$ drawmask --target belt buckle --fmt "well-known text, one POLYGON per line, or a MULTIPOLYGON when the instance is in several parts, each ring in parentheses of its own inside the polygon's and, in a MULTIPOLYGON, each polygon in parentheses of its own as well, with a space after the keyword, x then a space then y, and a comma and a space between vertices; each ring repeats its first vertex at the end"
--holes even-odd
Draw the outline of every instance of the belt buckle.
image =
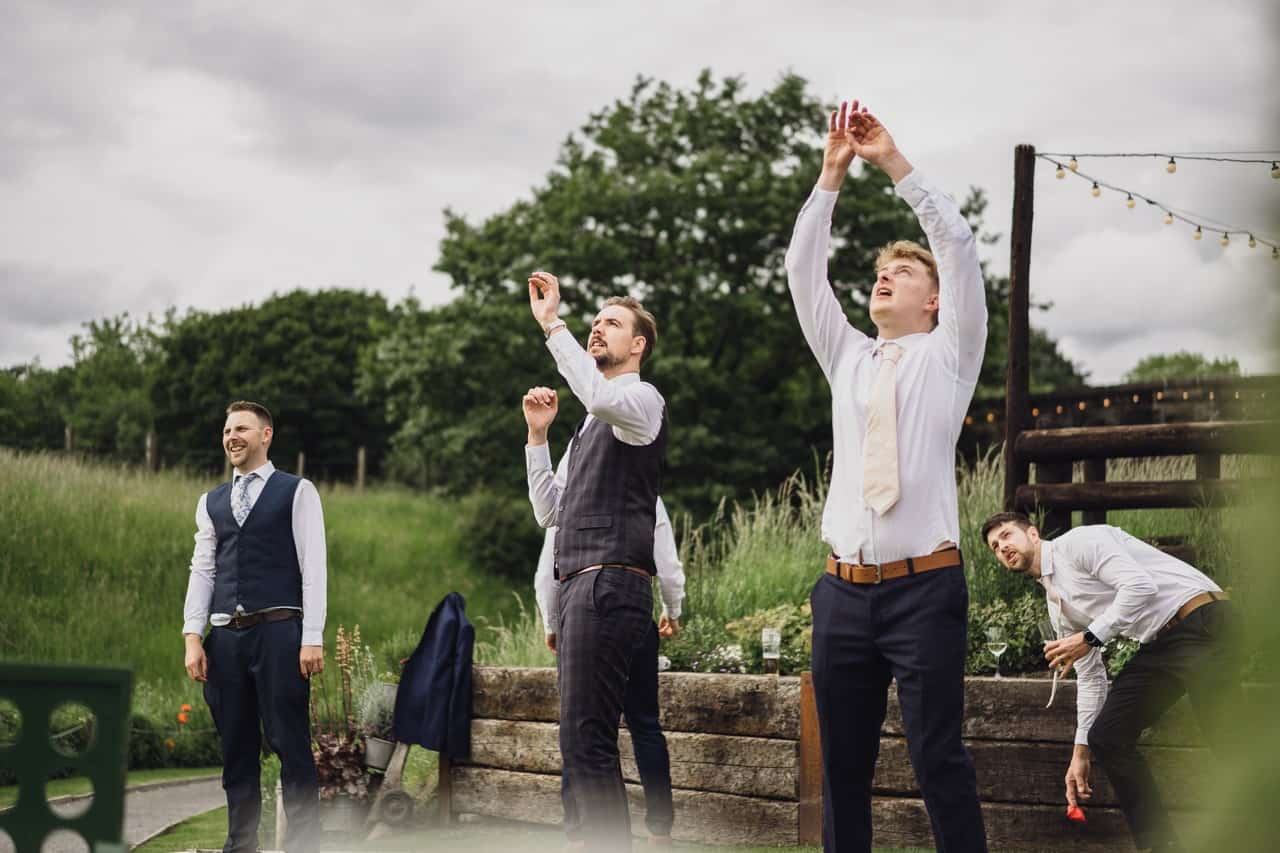
POLYGON ((866 567, 871 566, 875 568, 875 579, 872 584, 879 585, 884 581, 881 564, 877 563, 875 564, 862 564, 866 567))

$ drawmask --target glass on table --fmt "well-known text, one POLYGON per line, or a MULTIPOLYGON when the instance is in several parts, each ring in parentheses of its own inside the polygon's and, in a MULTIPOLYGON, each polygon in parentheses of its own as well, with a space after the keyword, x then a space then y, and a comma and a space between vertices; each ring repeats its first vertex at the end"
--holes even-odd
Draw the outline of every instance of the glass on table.
POLYGON ((996 661, 995 678, 998 679, 1002 678, 999 666, 1001 656, 1007 651, 1008 643, 1003 629, 996 627, 986 628, 987 646, 988 651, 994 656, 996 661))

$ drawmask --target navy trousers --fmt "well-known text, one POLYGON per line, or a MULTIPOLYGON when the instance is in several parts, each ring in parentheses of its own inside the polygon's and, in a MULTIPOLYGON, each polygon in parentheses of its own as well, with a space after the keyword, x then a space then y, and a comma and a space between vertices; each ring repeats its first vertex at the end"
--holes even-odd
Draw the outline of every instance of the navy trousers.
POLYGON ((567 836, 583 840, 591 851, 631 850, 630 819, 618 748, 618 733, 632 669, 647 634, 652 628, 652 590, 650 581, 623 569, 603 569, 570 576, 560 587, 560 632, 556 640, 560 707, 559 739, 562 758, 562 796, 567 836))
POLYGON ((824 573, 811 593, 813 624, 812 670, 820 729, 824 787, 823 836, 826 853, 868 853, 872 846, 871 794, 890 680, 896 680, 909 754, 940 853, 983 853, 987 848, 972 762, 962 742, 968 592, 962 567, 956 566, 873 584, 852 584, 824 573))
POLYGON ((318 849, 318 781, 312 752, 309 722, 309 682, 300 674, 301 619, 262 623, 245 629, 214 627, 203 642, 208 662, 208 678, 203 690, 222 744, 224 769, 221 777, 228 804, 228 833, 224 853, 252 853, 258 849, 258 827, 261 809, 260 760, 262 737, 281 760, 281 780, 288 830, 283 846, 288 853, 299 853, 318 849))

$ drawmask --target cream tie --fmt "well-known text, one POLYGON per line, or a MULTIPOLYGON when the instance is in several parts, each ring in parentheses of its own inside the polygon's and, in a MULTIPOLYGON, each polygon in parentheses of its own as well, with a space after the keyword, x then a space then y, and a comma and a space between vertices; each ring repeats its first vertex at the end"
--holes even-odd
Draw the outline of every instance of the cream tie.
POLYGON ((868 412, 867 428, 864 445, 863 492, 865 503, 881 516, 895 505, 900 495, 897 437, 896 396, 896 365, 904 350, 899 345, 887 341, 879 350, 880 362, 873 387, 868 412))

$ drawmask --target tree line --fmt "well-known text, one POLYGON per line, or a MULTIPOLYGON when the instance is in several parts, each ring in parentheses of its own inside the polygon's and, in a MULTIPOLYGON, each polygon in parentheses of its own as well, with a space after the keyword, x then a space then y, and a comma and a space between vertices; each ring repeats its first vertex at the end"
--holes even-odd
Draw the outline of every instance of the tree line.
MULTIPOLYGON (((61 448, 65 424, 74 428, 78 448, 97 455, 141 459, 147 430, 157 431, 163 463, 210 471, 222 469, 219 437, 225 403, 234 398, 259 399, 272 409, 278 424, 273 457, 286 468, 299 450, 306 452, 308 473, 354 464, 356 446, 366 446, 372 476, 471 498, 497 529, 525 518, 521 394, 535 383, 564 387, 527 308, 525 279, 536 268, 561 276, 569 328, 581 339, 598 304, 609 295, 631 291, 659 318, 657 349, 646 374, 665 394, 673 429, 666 492, 672 505, 704 518, 719 502, 772 488, 797 469, 812 468, 831 447, 828 387, 802 339, 787 290, 784 257, 794 219, 818 172, 825 106, 795 74, 752 97, 740 79, 703 73, 687 90, 645 78, 567 137, 546 177, 527 197, 476 223, 449 210, 436 268, 452 280, 452 301, 428 308, 412 297, 393 305, 375 293, 339 289, 277 294, 256 305, 143 319, 124 316, 92 320, 72 340, 72 364, 50 370, 30 363, 0 371, 0 443, 26 448, 61 448)), ((866 307, 877 249, 894 238, 925 240, 912 213, 879 170, 869 169, 847 181, 834 214, 830 279, 852 323, 870 330, 866 307)), ((978 395, 1003 395, 1008 280, 987 275, 990 334, 978 395)), ((1033 339, 1033 381, 1038 391, 1083 383, 1084 375, 1039 331, 1033 339)), ((995 241, 984 227, 985 194, 970 187, 962 207, 983 243, 995 241)), ((582 410, 568 394, 550 439, 557 454, 582 410)))

